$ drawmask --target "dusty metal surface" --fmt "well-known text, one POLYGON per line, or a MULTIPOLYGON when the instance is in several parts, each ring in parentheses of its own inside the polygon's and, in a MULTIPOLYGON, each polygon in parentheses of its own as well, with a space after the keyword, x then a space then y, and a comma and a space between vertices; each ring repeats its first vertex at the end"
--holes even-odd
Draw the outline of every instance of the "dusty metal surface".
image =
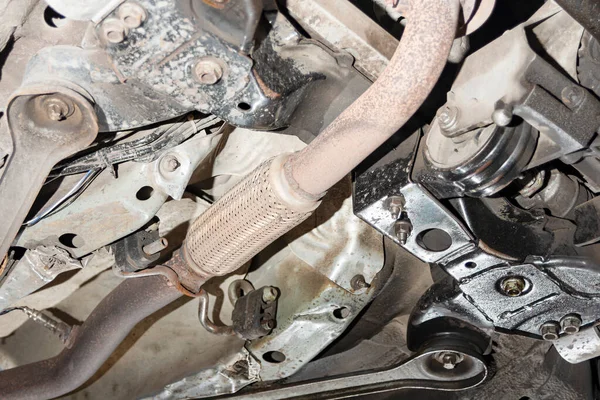
POLYGON ((574 334, 565 336, 553 342, 554 346, 561 357, 570 363, 575 364, 583 362, 600 356, 600 335, 597 327, 594 326, 574 334))
POLYGON ((354 66, 372 80, 376 79, 383 71, 392 57, 397 46, 397 40, 347 0, 340 0, 333 1, 315 0, 306 1, 300 0, 293 0, 286 3, 286 7, 292 16, 297 19, 301 26, 308 31, 315 33, 321 38, 335 48, 346 51, 355 58, 354 66))
POLYGON ((41 243, 56 245, 65 248, 75 256, 80 257, 108 244, 137 230, 153 218, 168 197, 180 198, 194 171, 198 166, 219 145, 220 135, 208 136, 200 133, 191 139, 178 146, 169 149, 161 158, 149 163, 124 163, 119 165, 118 179, 114 177, 110 169, 105 169, 73 203, 36 224, 25 229, 18 239, 19 245, 26 247, 36 246, 41 243), (173 171, 164 171, 161 166, 169 155, 177 158, 180 165, 173 171), (69 242, 65 242, 65 234, 74 235, 69 242), (130 194, 123 198, 124 191, 130 194))
POLYGON ((61 248, 41 246, 35 249, 26 251, 22 258, 12 266, 11 270, 4 276, 0 290, 0 311, 17 301, 41 288, 53 280, 60 274, 70 270, 82 268, 82 263, 76 259, 72 259, 66 251, 61 248))
POLYGON ((149 397, 147 399, 165 400, 169 399, 190 398, 204 398, 233 393, 250 384, 259 380, 260 363, 243 347, 239 352, 235 354, 228 359, 220 361, 216 366, 204 369, 195 375, 187 377, 180 381, 168 385, 160 392, 149 397))
POLYGON ((0 217, 4 221, 0 228, 0 236, 2 240, 0 247, 0 254, 4 255, 8 250, 53 165, 68 156, 88 146, 96 138, 98 128, 95 111, 90 101, 72 90, 57 86, 41 84, 37 86, 23 87, 13 94, 7 107, 7 120, 13 143, 12 153, 5 166, 3 174, 0 178, 0 201, 4 205, 0 212, 0 217), (64 117, 64 121, 54 121, 49 114, 50 102, 58 100, 68 103, 69 115, 64 117), (28 185, 22 185, 23 175, 28 177, 28 185))
MULTIPOLYGON (((128 31, 126 38, 121 43, 108 43, 106 49, 115 65, 124 78, 138 81, 155 92, 169 97, 185 109, 193 109, 214 114, 237 126, 265 129, 274 129, 284 126, 303 96, 309 83, 321 78, 307 67, 280 55, 280 48, 296 44, 293 40, 286 42, 294 28, 283 18, 277 18, 272 30, 254 50, 251 58, 227 41, 236 36, 240 15, 236 15, 237 2, 215 6, 192 3, 179 7, 174 0, 163 1, 145 0, 138 3, 146 10, 147 18, 141 26, 128 31), (219 64, 222 73, 219 79, 208 85, 198 80, 195 73, 197 63, 208 58, 219 64), (211 19, 227 20, 231 16, 229 29, 215 28, 211 19), (267 60, 269 65, 260 67, 267 60)), ((244 41, 254 43, 254 31, 244 41)), ((239 3, 254 7, 257 2, 239 3)), ((255 17, 254 12, 247 12, 248 17, 255 17)), ((248 27, 244 27, 244 34, 248 35, 248 27)), ((99 24, 98 33, 103 28, 99 24)))

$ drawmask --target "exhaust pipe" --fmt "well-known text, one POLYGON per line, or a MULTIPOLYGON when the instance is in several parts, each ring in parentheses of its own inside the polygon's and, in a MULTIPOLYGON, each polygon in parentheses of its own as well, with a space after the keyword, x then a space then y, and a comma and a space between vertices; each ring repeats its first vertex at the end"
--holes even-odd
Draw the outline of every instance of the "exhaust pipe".
POLYGON ((397 49, 388 66, 375 83, 336 119, 305 148, 297 153, 278 157, 263 164, 247 176, 194 222, 184 244, 184 259, 192 270, 201 277, 225 275, 234 271, 279 237, 306 219, 319 204, 319 200, 325 192, 345 176, 404 125, 422 104, 436 83, 446 63, 457 28, 460 9, 459 0, 417 0, 411 2, 407 13, 408 23, 397 49))
MULTIPOLYGON (((407 11, 408 24, 397 49, 387 68, 373 85, 302 151, 274 158, 260 165, 213 205, 192 224, 182 250, 183 260, 177 254, 170 266, 177 272, 182 284, 194 292, 209 278, 233 272, 272 242, 302 222, 317 208, 324 193, 345 176, 401 127, 417 111, 436 83, 445 65, 456 32, 459 16, 459 0, 412 0, 407 11)), ((0 399, 46 399, 60 396, 77 388, 91 377, 138 322, 181 296, 181 291, 159 275, 126 280, 104 299, 80 328, 70 345, 55 358, 0 372, 0 399)))

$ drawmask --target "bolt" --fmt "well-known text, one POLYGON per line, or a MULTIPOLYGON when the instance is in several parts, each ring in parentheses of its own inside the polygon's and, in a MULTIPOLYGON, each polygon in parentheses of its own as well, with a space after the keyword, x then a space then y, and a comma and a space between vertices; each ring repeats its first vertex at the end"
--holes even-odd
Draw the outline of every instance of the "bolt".
POLYGON ((578 86, 568 86, 563 89, 561 93, 561 98, 564 104, 571 109, 577 108, 583 101, 585 94, 584 89, 578 86))
POLYGON ((401 195, 396 195, 398 196, 393 196, 389 197, 387 201, 388 203, 388 208, 390 211, 394 219, 398 219, 398 217, 404 209, 405 203, 405 198, 401 195))
POLYGON ((272 320, 262 320, 261 323, 261 327, 266 330, 270 331, 271 330, 275 327, 275 322, 272 320))
POLYGON ((262 295, 262 299, 265 303, 269 303, 273 301, 277 298, 277 290, 273 287, 268 286, 270 287, 267 287, 263 288, 262 295))
POLYGON ((396 222, 394 227, 396 235, 402 245, 406 244, 407 240, 410 235, 412 231, 412 224, 409 219, 401 219, 396 222))
POLYGON ((438 118, 440 128, 444 131, 448 131, 452 129, 457 124, 458 120, 459 112, 458 108, 451 106, 444 106, 440 112, 438 118))
POLYGON ((147 254, 148 255, 152 255, 156 254, 160 252, 168 247, 168 242, 166 238, 159 238, 159 239, 146 245, 142 247, 143 252, 147 254))
POLYGON ((181 165, 179 161, 175 156, 171 155, 167 155, 161 160, 160 165, 161 169, 165 172, 173 172, 178 169, 181 165))
POLYGON ((524 279, 520 277, 511 277, 503 279, 500 285, 502 292, 506 295, 510 297, 517 297, 523 294, 526 286, 526 283, 524 279))
POLYGON ((206 58, 200 60, 195 66, 193 70, 194 78, 199 82, 206 85, 212 85, 217 83, 221 79, 223 74, 223 70, 217 61, 213 59, 206 58))
POLYGON ((498 126, 503 127, 508 126, 512 120, 513 114, 512 107, 502 103, 498 108, 496 108, 492 114, 492 119, 494 123, 498 126))
POLYGON ((351 279, 350 284, 353 290, 360 290, 369 287, 369 285, 366 281, 363 275, 357 274, 359 275, 356 275, 351 279))
POLYGON ((434 357, 436 361, 443 365, 444 368, 449 370, 453 369, 464 360, 464 355, 455 352, 447 351, 443 351, 436 353, 434 357))
POLYGON ((543 339, 548 341, 555 340, 559 338, 559 332, 560 328, 559 324, 553 321, 551 321, 544 323, 540 328, 540 333, 543 339))
POLYGON ((61 96, 57 95, 53 95, 45 98, 43 104, 46 114, 48 118, 54 121, 60 121, 64 120, 68 117, 74 112, 74 108, 72 103, 68 100, 61 96))
POLYGON ((133 29, 138 27, 146 20, 147 16, 145 9, 140 5, 136 3, 132 2, 126 2, 119 7, 117 14, 120 19, 127 28, 133 29))
MULTIPOLYGON (((525 186, 521 189, 520 189, 519 193, 523 196, 530 198, 542 188, 544 184, 546 175, 546 170, 539 170, 533 178, 529 180, 525 186)), ((523 179, 527 178, 524 175, 523 179)))
POLYGON ((578 332, 582 323, 581 318, 577 315, 571 314, 564 317, 560 320, 560 324, 562 331, 568 334, 574 334, 578 332))
POLYGON ((104 39, 110 43, 114 43, 115 44, 120 43, 125 40, 126 35, 127 37, 128 30, 125 24, 121 20, 114 18, 109 18, 102 23, 101 29, 101 33, 104 39))

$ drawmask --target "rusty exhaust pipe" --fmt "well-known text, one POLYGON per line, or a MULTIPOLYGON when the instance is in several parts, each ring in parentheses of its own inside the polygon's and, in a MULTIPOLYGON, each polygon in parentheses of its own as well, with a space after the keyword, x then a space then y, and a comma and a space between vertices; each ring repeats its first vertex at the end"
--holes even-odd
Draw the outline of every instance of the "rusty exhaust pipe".
POLYGON ((327 190, 349 173, 362 161, 403 126, 422 104, 436 83, 446 63, 458 25, 460 5, 458 0, 413 0, 407 10, 408 23, 394 56, 378 80, 305 148, 297 153, 278 157, 263 164, 247 176, 194 222, 187 236, 183 251, 185 261, 197 275, 206 278, 230 273, 234 271, 279 237, 306 219, 319 204, 319 200, 327 190))

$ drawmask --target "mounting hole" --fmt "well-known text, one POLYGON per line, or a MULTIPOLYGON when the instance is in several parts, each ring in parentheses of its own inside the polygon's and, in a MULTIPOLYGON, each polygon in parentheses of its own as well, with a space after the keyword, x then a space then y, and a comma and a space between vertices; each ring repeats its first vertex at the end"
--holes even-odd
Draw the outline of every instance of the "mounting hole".
POLYGON ((531 400, 530 397, 526 396, 524 396, 519 399, 520 400, 531 400))
POLYGON ((470 261, 465 263, 465 267, 472 269, 477 267, 477 264, 474 262, 470 261))
POLYGON ((417 237, 416 241, 419 246, 426 250, 434 252, 439 252, 447 250, 452 244, 452 239, 449 234, 441 229, 433 228, 421 232, 417 237))
POLYGON ((246 112, 251 110, 252 106, 249 104, 245 102, 241 102, 237 104, 237 108, 241 111, 242 111, 246 112))
POLYGON ((151 198, 153 194, 154 190, 151 186, 144 186, 138 190, 136 194, 136 198, 141 201, 145 201, 151 198))
POLYGON ((44 11, 43 15, 45 23, 50 27, 54 28, 58 28, 62 26, 66 23, 65 17, 57 12, 49 6, 47 6, 44 11))
POLYGON ((62 235, 59 238, 59 242, 63 245, 69 248, 75 249, 81 247, 85 244, 82 238, 77 235, 72 233, 67 233, 62 235))
POLYGON ((333 311, 333 316, 337 319, 345 319, 350 316, 351 313, 349 308, 345 307, 341 307, 336 309, 333 311))
POLYGON ((286 357, 285 356, 282 352, 276 351, 271 351, 264 353, 262 357, 267 362, 276 364, 285 361, 286 357))

